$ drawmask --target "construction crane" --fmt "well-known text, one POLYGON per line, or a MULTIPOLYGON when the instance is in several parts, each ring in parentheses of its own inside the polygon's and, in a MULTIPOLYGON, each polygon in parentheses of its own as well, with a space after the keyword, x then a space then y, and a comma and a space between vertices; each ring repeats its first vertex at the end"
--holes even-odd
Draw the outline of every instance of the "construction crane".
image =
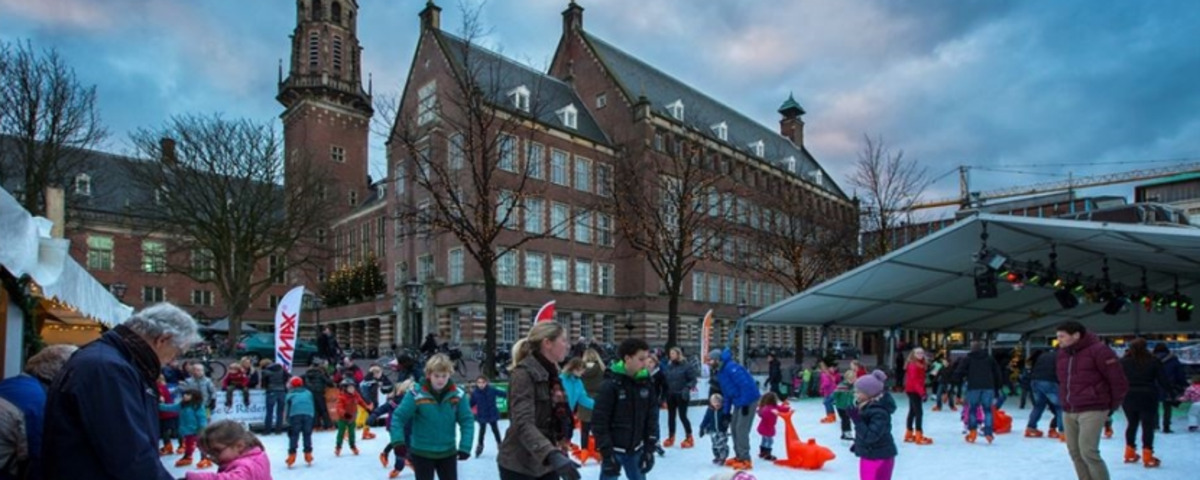
POLYGON ((1107 174, 1073 178, 1061 181, 1039 183, 1025 186, 1011 187, 980 192, 969 192, 969 166, 960 166, 960 196, 956 198, 946 198, 925 202, 919 202, 911 206, 911 210, 925 209, 958 205, 963 208, 969 208, 982 202, 1000 199, 1068 191, 1079 189, 1167 177, 1182 173, 1200 171, 1200 163, 1188 163, 1153 169, 1144 169, 1107 174))

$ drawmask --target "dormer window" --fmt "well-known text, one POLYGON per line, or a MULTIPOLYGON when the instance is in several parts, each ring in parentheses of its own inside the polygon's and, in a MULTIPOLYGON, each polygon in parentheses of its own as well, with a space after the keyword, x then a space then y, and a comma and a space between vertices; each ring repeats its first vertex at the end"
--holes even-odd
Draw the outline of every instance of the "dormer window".
POLYGON ((85 173, 81 173, 75 177, 74 188, 74 193, 78 195, 87 196, 91 196, 91 180, 89 175, 85 173))
POLYGON ((514 107, 522 111, 528 112, 530 109, 530 90, 525 85, 521 85, 510 91, 508 95, 510 98, 514 107))
POLYGON ((669 112, 670 112, 671 116, 680 121, 684 120, 684 106, 681 99, 665 106, 669 112))
POLYGON ((796 173, 796 160, 794 156, 788 156, 783 160, 784 166, 789 173, 796 173))
POLYGON ((728 141, 728 129, 727 124, 725 121, 712 125, 711 128, 717 138, 723 141, 728 141))
POLYGON ((821 170, 817 169, 810 173, 810 177, 815 184, 819 186, 823 186, 823 178, 824 176, 821 170))
POLYGON ((763 157, 765 149, 764 143, 761 139, 757 141, 753 142, 748 145, 754 155, 759 157, 763 157))
POLYGON ((570 104, 556 111, 557 116, 564 126, 573 129, 577 129, 577 110, 573 104, 570 104))
POLYGON ((154 200, 156 205, 162 205, 166 202, 168 193, 166 186, 161 186, 154 191, 154 200))

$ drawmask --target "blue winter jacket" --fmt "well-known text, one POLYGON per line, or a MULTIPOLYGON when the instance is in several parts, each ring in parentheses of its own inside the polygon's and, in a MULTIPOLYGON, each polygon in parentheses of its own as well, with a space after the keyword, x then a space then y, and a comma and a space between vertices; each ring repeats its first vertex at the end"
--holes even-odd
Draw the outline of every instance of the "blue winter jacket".
POLYGON ((507 398, 506 392, 497 389, 490 384, 484 389, 476 389, 470 395, 470 406, 475 408, 475 420, 480 423, 489 423, 499 421, 500 415, 497 403, 497 398, 507 398))
POLYGON ((120 334, 113 330, 80 349, 69 359, 49 389, 46 409, 43 450, 43 463, 46 480, 134 479, 175 480, 160 461, 158 408, 160 398, 155 378, 150 378, 133 363, 133 353, 118 339, 120 334))
MULTIPOLYGON (((25 373, 0 381, 0 397, 5 399, 22 412, 25 422, 25 431, 29 457, 29 479, 41 479, 41 448, 43 440, 43 420, 47 396, 45 387, 34 377, 25 373)), ((0 478, 7 478, 4 473, 0 473, 0 478)))
POLYGON ((733 361, 731 350, 725 349, 720 356, 722 365, 718 377, 718 382, 724 399, 723 408, 726 413, 731 413, 734 407, 741 407, 753 405, 761 397, 756 383, 751 375, 746 371, 744 367, 733 361))
POLYGON ((288 417, 294 416, 305 415, 315 417, 314 397, 311 391, 305 388, 293 388, 287 394, 285 398, 285 404, 288 417))
POLYGON ((585 408, 590 409, 594 409, 594 401, 587 393, 581 378, 565 372, 560 373, 560 378, 564 392, 565 393, 570 411, 574 412, 577 404, 585 408))
POLYGON ((160 411, 179 412, 178 427, 180 436, 197 435, 207 426, 207 412, 203 405, 199 404, 184 406, 179 402, 168 404, 160 404, 160 411))

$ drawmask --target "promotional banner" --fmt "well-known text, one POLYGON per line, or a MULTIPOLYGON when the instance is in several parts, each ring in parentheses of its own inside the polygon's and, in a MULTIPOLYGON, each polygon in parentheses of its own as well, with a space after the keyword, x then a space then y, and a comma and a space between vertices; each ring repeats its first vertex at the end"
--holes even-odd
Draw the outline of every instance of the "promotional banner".
POLYGON ((537 323, 555 320, 555 301, 551 300, 542 307, 538 311, 534 318, 534 323, 537 323))
POLYGON ((296 341, 297 341, 299 317, 305 288, 301 285, 289 291, 278 304, 275 316, 275 362, 279 364, 288 372, 292 372, 296 341))
POLYGON ((701 362, 706 362, 708 358, 710 346, 710 332, 713 319, 713 311, 710 309, 706 314, 703 321, 701 331, 701 347, 700 356, 701 362))

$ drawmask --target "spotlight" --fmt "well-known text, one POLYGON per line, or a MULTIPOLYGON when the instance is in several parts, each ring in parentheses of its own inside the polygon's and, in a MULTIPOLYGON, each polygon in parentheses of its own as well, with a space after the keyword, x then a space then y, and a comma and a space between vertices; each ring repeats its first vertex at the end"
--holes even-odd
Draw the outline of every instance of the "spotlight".
POLYGON ((1079 300, 1074 294, 1067 290, 1056 290, 1054 293, 1055 298, 1063 309, 1071 309, 1077 307, 1079 304, 1079 300))
POLYGON ((1006 280, 1011 283, 1021 283, 1023 277, 1020 273, 1013 271, 1009 271, 1005 276, 1006 280))
POLYGON ((978 262, 982 265, 987 267, 991 270, 1000 270, 1009 259, 1009 256, 993 248, 985 248, 979 253, 978 262))
POLYGON ((1111 296, 1103 308, 1103 313, 1110 315, 1115 315, 1121 312, 1128 303, 1128 299, 1123 296, 1111 296))
POLYGON ((1192 309, 1184 309, 1176 309, 1176 318, 1178 322, 1187 322, 1191 320, 1191 315, 1192 309))
POLYGON ((990 298, 994 298, 998 297, 997 278, 993 269, 987 269, 981 271, 977 269, 975 276, 975 292, 978 299, 990 298))

